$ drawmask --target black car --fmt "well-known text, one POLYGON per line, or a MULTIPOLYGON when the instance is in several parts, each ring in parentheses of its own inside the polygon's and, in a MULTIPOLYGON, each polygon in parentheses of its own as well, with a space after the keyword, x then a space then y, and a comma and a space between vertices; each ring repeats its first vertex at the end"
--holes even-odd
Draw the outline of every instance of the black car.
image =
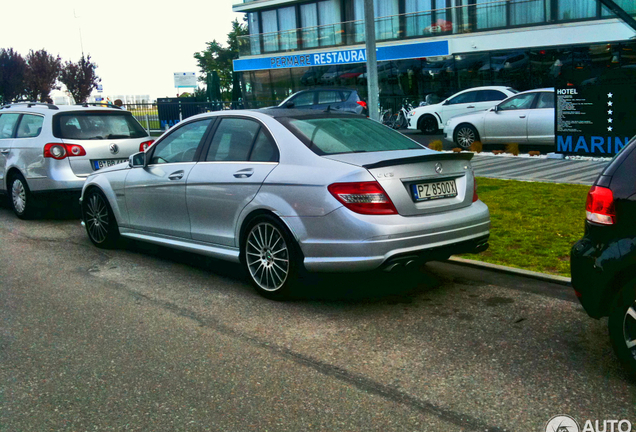
POLYGON ((597 179, 588 194, 586 206, 585 236, 573 246, 571 253, 571 264, 572 284, 576 294, 588 315, 594 318, 609 317, 609 334, 616 353, 632 374, 636 376, 636 138, 634 138, 615 157, 597 179))
POLYGON ((367 103, 359 97, 358 93, 355 89, 341 88, 320 88, 318 89, 303 90, 293 94, 283 101, 278 107, 283 108, 309 109, 324 110, 328 109, 354 113, 357 114, 368 115, 367 103))

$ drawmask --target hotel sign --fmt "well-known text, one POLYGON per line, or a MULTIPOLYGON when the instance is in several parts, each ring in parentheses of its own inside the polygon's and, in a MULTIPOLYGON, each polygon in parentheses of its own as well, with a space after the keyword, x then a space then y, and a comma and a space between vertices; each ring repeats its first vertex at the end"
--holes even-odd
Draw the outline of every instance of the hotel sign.
MULTIPOLYGON (((289 54, 276 56, 234 60, 234 72, 275 69, 347 64, 366 63, 366 49, 350 49, 348 50, 341 50, 295 54, 289 54)), ((377 47, 377 61, 383 61, 449 55, 448 41, 435 41, 422 43, 377 47)))

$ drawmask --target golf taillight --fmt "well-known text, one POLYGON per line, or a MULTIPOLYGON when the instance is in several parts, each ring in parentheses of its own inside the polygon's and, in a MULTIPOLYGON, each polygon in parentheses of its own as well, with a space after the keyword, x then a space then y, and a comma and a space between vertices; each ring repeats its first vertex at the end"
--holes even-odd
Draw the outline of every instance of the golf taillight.
POLYGON ((356 102, 358 103, 357 104, 361 106, 365 109, 367 109, 367 107, 368 107, 366 102, 361 100, 356 102))
POLYGON ((147 150, 154 142, 154 140, 150 140, 148 141, 142 142, 139 147, 139 151, 142 152, 147 150))
POLYGON ((605 225, 614 225, 616 217, 614 203, 614 199, 612 191, 608 188, 597 186, 593 186, 588 193, 586 205, 586 217, 588 221, 605 225))
POLYGON ((67 157, 80 156, 86 155, 86 151, 81 145, 73 144, 49 143, 44 146, 44 158, 53 158, 57 160, 63 159, 67 157))
POLYGON ((474 185, 473 196, 472 201, 473 203, 479 200, 478 194, 477 191, 477 181, 478 180, 474 179, 474 185))
POLYGON ((397 214, 397 210, 388 196, 378 182, 373 181, 369 182, 335 183, 328 186, 329 192, 340 202, 350 210, 360 214, 375 215, 397 214))

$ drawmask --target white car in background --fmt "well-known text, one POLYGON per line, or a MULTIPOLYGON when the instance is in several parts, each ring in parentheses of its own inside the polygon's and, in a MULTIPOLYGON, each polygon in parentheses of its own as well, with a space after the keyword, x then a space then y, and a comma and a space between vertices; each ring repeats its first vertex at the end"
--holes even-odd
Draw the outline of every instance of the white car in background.
POLYGON ((555 116, 554 110, 555 104, 554 88, 546 88, 527 91, 514 95, 488 110, 473 114, 457 116, 447 121, 444 131, 444 136, 446 140, 452 141, 460 147, 469 148, 476 140, 484 144, 498 143, 503 144, 511 143, 524 144, 554 144, 555 116))
POLYGON ((447 99, 437 104, 427 105, 416 108, 409 113, 408 120, 408 128, 415 130, 419 129, 422 133, 429 134, 437 133, 451 117, 472 113, 478 111, 489 109, 499 101, 501 101, 519 92, 509 87, 499 86, 485 86, 483 87, 477 87, 458 92, 447 99))

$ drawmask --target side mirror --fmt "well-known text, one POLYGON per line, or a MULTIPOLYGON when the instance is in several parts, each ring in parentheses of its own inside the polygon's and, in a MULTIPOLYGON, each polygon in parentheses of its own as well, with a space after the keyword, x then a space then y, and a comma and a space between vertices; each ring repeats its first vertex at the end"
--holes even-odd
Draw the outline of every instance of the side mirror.
POLYGON ((496 113, 500 112, 499 111, 499 106, 497 105, 495 106, 490 110, 493 111, 496 113))
POLYGON ((129 167, 132 168, 142 168, 146 166, 146 153, 144 152, 140 152, 134 154, 129 157, 129 167))
POLYGON ((293 108, 294 106, 295 105, 293 101, 290 101, 285 104, 285 108, 293 108))

